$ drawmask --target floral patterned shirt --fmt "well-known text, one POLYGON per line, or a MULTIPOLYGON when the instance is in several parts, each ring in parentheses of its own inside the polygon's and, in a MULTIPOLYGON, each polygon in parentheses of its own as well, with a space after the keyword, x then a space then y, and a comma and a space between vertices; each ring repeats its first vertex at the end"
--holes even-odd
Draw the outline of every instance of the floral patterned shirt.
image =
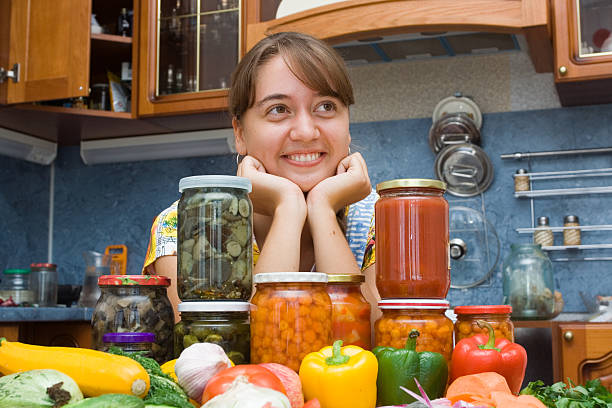
MULTIPOLYGON (((347 207, 345 213, 347 221, 346 228, 346 237, 350 248, 357 262, 362 265, 362 270, 373 264, 375 260, 374 253, 374 205, 379 196, 373 191, 366 198, 347 207)), ((149 242, 142 273, 155 274, 153 262, 160 257, 177 255, 177 211, 178 201, 175 201, 172 205, 160 213, 152 224, 149 242)), ((256 264, 259 254, 259 249, 254 239, 253 244, 253 260, 256 264)))

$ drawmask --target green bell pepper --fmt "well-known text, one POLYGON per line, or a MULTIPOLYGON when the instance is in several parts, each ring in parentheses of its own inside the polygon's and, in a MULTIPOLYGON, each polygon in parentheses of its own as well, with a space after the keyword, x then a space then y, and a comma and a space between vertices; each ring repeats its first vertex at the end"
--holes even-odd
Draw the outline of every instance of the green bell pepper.
POLYGON ((448 378, 448 366, 444 357, 439 353, 426 351, 422 352, 416 352, 416 341, 419 334, 418 330, 413 329, 410 333, 403 350, 390 347, 375 347, 372 351, 378 360, 377 395, 377 405, 395 405, 413 403, 415 399, 399 388, 402 386, 420 395, 415 379, 420 383, 430 399, 441 398, 444 394, 448 378))

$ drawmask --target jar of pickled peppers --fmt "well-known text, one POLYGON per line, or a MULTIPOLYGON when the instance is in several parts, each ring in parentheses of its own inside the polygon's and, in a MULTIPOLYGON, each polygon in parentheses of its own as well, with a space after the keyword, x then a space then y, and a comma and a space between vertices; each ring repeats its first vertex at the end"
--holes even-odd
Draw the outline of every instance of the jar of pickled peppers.
POLYGON ((454 309, 454 313, 458 316, 454 326, 455 340, 455 344, 464 338, 470 337, 477 334, 488 334, 488 329, 479 327, 476 321, 483 320, 490 324, 494 330, 495 338, 505 338, 514 343, 514 325, 510 319, 512 307, 508 305, 471 305, 469 306, 459 306, 454 309))
POLYGON ((328 274, 328 278, 327 291, 330 297, 332 305, 332 336, 334 340, 343 340, 344 345, 355 345, 365 349, 371 349, 371 333, 370 316, 371 308, 361 291, 361 285, 365 280, 365 276, 361 274, 328 274))
POLYGON ((327 274, 308 272, 277 272, 273 273, 258 273, 253 279, 256 286, 256 292, 251 301, 251 364, 274 362, 285 365, 297 372, 304 357, 310 352, 319 351, 322 347, 331 345, 331 328, 332 308, 330 298, 326 290, 327 274))
POLYGON ((438 352, 450 363, 453 345, 453 323, 445 314, 450 302, 440 299, 383 299, 378 303, 383 315, 375 322, 375 346, 384 346, 398 348, 404 348, 410 332, 414 329, 419 331, 416 346, 416 351, 423 351, 438 352))

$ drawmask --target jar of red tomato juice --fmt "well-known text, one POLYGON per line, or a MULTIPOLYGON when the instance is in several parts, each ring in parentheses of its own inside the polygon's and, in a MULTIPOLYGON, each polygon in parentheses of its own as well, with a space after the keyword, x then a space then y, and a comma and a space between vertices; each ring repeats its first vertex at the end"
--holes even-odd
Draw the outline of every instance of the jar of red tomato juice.
POLYGON ((375 206, 376 248, 376 283, 381 298, 420 298, 445 299, 450 285, 449 238, 448 203, 444 197, 446 184, 438 180, 422 179, 397 179, 378 183, 377 188, 380 197, 375 206))

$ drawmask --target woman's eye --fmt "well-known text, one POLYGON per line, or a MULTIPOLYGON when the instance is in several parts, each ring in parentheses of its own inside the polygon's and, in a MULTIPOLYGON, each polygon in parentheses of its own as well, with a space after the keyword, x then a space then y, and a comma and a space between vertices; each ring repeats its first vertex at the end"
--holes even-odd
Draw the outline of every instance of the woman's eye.
POLYGON ((287 112, 286 106, 278 105, 273 107, 268 111, 268 113, 275 114, 283 114, 287 112))
POLYGON ((323 102, 317 107, 316 111, 329 112, 333 111, 336 109, 336 105, 332 102, 323 102))

